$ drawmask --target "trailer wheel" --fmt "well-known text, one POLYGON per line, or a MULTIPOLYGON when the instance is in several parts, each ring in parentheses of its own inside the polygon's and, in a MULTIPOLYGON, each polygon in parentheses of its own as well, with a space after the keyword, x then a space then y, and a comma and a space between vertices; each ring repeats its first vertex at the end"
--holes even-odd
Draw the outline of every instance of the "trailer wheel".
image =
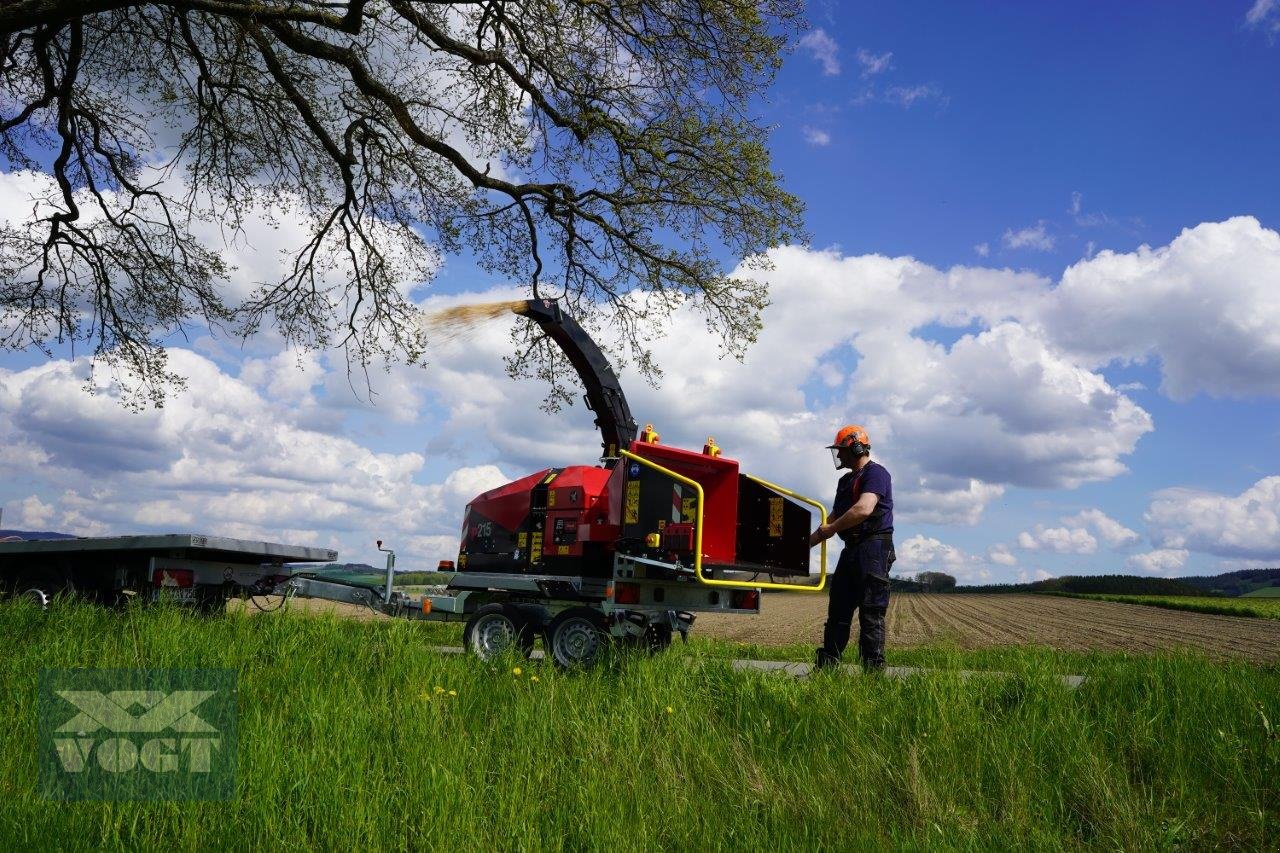
POLYGON ((24 600, 35 604, 40 611, 48 611, 51 599, 48 593, 42 589, 33 587, 21 591, 16 597, 21 600, 24 600))
POLYGON ((601 612, 588 607, 568 608, 556 616, 547 628, 547 637, 550 655, 557 666, 566 669, 587 668, 598 660, 609 639, 607 620, 601 612))
POLYGON ((495 603, 481 607, 468 619, 464 631, 464 644, 468 650, 484 660, 491 660, 513 649, 518 651, 526 658, 530 656, 534 643, 533 630, 517 609, 509 605, 495 603))

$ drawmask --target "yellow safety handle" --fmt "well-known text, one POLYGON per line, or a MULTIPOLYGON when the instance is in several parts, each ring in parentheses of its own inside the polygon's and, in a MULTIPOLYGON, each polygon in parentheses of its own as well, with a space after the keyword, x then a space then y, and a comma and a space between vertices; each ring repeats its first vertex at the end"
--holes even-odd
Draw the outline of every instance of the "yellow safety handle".
MULTIPOLYGON (((702 574, 702 542, 704 491, 698 482, 623 449, 622 456, 694 488, 698 499, 694 549, 695 557, 694 562, 695 574, 699 581, 708 585, 742 589, 778 589, 805 592, 819 592, 824 589, 827 576, 827 546, 825 540, 821 545, 821 561, 820 578, 818 586, 770 582, 753 582, 707 578, 702 574)), ((820 524, 825 524, 827 519, 825 506, 816 500, 800 495, 791 490, 749 475, 743 475, 762 485, 817 508, 820 514, 820 524)))

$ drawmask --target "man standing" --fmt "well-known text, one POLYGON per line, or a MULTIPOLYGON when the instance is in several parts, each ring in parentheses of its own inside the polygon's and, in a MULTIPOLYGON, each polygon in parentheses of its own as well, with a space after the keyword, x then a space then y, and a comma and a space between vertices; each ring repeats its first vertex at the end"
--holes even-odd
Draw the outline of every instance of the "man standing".
POLYGON ((830 449, 837 469, 850 469, 839 481, 829 521, 810 534, 811 548, 838 534, 845 544, 830 582, 828 617, 824 627, 823 646, 816 651, 818 668, 837 664, 849 642, 853 612, 858 609, 860 626, 859 649, 863 667, 871 671, 884 668, 885 618, 889 602, 889 570, 896 558, 893 545, 893 505, 891 476, 885 467, 870 460, 871 443, 864 427, 850 424, 840 429, 830 449))

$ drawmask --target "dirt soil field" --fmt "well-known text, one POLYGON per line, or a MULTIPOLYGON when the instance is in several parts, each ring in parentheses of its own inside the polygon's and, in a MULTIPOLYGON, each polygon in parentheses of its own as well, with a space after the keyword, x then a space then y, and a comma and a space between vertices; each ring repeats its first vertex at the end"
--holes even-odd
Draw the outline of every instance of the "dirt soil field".
MULTIPOLYGON (((1039 595, 935 595, 900 593, 893 596, 889 614, 889 645, 912 646, 948 640, 966 649, 1031 643, 1069 650, 1103 650, 1145 652, 1184 647, 1200 650, 1219 658, 1240 657, 1259 662, 1280 661, 1280 621, 1184 612, 1147 606, 1039 595)), ((819 642, 826 615, 827 594, 776 593, 765 596, 759 617, 715 614, 699 614, 695 630, 698 634, 736 641, 772 645, 819 642)))

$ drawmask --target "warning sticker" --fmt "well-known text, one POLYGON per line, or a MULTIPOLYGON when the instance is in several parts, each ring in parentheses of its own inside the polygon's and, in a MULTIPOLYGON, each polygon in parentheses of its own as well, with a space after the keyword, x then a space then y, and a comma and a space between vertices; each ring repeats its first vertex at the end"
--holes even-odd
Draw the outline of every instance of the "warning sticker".
POLYGON ((683 523, 693 523, 696 521, 697 503, 697 497, 683 498, 681 512, 683 523))
POLYGON ((532 546, 530 550, 530 563, 536 563, 540 562, 543 554, 543 535, 541 531, 537 531, 532 534, 532 546))
POLYGON ((527 546, 528 542, 528 534, 525 532, 519 532, 517 536, 517 544, 519 548, 523 549, 527 546))
POLYGON ((769 500, 769 536, 774 538, 783 536, 783 498, 779 497, 771 497, 769 500))
POLYGON ((637 524, 639 520, 640 481, 629 481, 626 486, 625 497, 624 524, 637 524))
POLYGON ((548 489, 547 498, 547 507, 556 507, 556 490, 552 489, 548 489))

